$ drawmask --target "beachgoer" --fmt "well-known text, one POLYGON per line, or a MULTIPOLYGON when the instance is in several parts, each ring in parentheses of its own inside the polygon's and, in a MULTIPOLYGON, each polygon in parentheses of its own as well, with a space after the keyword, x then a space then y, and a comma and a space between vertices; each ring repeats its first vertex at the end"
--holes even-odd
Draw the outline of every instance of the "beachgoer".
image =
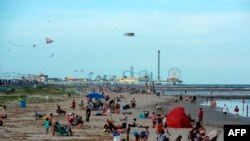
POLYGON ((162 129, 158 135, 156 139, 158 140, 156 141, 169 141, 169 138, 167 138, 163 129, 162 129))
POLYGON ((198 116, 200 122, 202 122, 204 113, 202 109, 203 108, 200 108, 198 116))
POLYGON ((148 140, 150 133, 148 129, 150 128, 148 127, 144 128, 146 129, 146 141, 148 141, 148 140))
POLYGON ((142 130, 144 131, 141 131, 140 136, 140 140, 142 141, 146 141, 146 137, 147 139, 146 135, 147 137, 146 132, 147 131, 142 130))
POLYGON ((53 113, 50 113, 49 118, 48 116, 49 124, 51 127, 51 132, 52 130, 52 125, 53 121, 52 123, 53 115, 53 113))
POLYGON ((1 111, 0 115, 2 119, 6 119, 7 117, 7 113, 6 106, 3 106, 3 110, 1 111))
POLYGON ((86 122, 89 123, 91 111, 91 110, 87 105, 86 114, 86 122))
POLYGON ((157 128, 156 133, 159 134, 160 134, 163 129, 163 124, 161 118, 158 118, 157 128))
POLYGON ((46 118, 44 125, 45 125, 46 133, 47 134, 50 126, 48 118, 46 118))
POLYGON ((181 141, 182 137, 180 134, 176 139, 175 141, 181 141))
POLYGON ((70 124, 73 124, 73 122, 75 118, 73 113, 69 113, 67 116, 67 119, 70 124))
POLYGON ((140 137, 139 133, 136 131, 133 132, 133 133, 135 137, 135 141, 139 141, 140 137))
POLYGON ((80 108, 83 109, 84 104, 83 100, 81 100, 81 104, 78 106, 82 107, 80 108))
POLYGON ((132 123, 131 126, 132 127, 137 127, 137 125, 136 120, 138 119, 134 118, 132 123))
POLYGON ((66 113, 66 111, 62 110, 58 104, 58 106, 56 112, 57 112, 59 116, 61 114, 65 115, 66 113))
POLYGON ((72 102, 72 107, 69 108, 75 109, 76 103, 74 99, 72 102))
POLYGON ((223 114, 224 114, 224 118, 226 118, 227 114, 229 111, 228 107, 227 107, 225 103, 224 105, 221 110, 222 110, 223 114))
POLYGON ((3 109, 0 114, 1 124, 4 125, 4 119, 8 118, 7 117, 7 113, 6 106, 3 106, 3 109))
POLYGON ((127 141, 129 141, 130 128, 130 124, 128 124, 128 127, 126 129, 126 137, 127 141))
POLYGON ((235 118, 238 119, 238 115, 239 109, 237 105, 234 110, 235 114, 235 118))
POLYGON ((164 130, 163 128, 166 138, 168 138, 169 141, 169 137, 172 135, 169 133, 168 127, 167 129, 167 125, 164 125, 164 130))
POLYGON ((156 122, 156 116, 154 112, 153 112, 151 116, 152 122, 152 128, 155 128, 156 122))
POLYGON ((216 100, 214 98, 211 102, 211 109, 214 110, 215 110, 217 103, 216 105, 216 100))
POLYGON ((194 104, 195 102, 196 104, 196 96, 194 95, 192 100, 194 104))
POLYGON ((183 98, 181 93, 180 95, 179 99, 180 97, 180 101, 181 103, 183 98))
POLYGON ((123 121, 122 122, 122 127, 124 131, 125 131, 127 124, 128 118, 126 114, 124 112, 123 114, 123 118, 119 120, 123 121))

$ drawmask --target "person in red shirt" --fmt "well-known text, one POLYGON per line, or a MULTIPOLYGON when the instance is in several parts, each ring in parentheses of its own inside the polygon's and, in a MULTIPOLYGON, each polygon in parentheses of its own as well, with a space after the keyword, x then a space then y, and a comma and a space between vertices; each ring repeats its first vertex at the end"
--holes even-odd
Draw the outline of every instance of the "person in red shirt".
POLYGON ((237 105, 234 110, 235 114, 235 118, 238 119, 238 115, 239 109, 237 105))
POLYGON ((201 107, 198 115, 198 117, 200 122, 202 122, 204 114, 203 110, 202 109, 201 107))
POLYGON ((163 129, 163 124, 161 118, 158 119, 158 120, 156 133, 159 135, 163 129))

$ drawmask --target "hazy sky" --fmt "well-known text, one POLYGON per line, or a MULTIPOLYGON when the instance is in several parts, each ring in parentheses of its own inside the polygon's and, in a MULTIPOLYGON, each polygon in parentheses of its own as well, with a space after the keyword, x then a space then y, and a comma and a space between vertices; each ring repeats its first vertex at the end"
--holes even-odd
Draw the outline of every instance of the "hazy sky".
POLYGON ((116 75, 121 77, 124 70, 129 70, 130 66, 134 66, 135 72, 146 69, 154 74, 155 79, 157 76, 157 50, 161 50, 161 79, 167 79, 168 75, 168 70, 173 67, 178 67, 182 73, 181 79, 187 84, 213 83, 214 84, 250 84, 250 0, 66 0, 0 0, 0 72, 13 72, 37 74, 41 72, 47 74, 51 77, 59 77, 63 78, 64 76, 87 77, 89 72, 94 72, 95 75, 116 75), (47 36, 55 41, 45 46, 32 47, 33 44, 43 44, 47 36), (129 37, 122 35, 126 32, 134 32, 136 37, 129 37), (8 44, 9 42, 21 45, 25 45, 27 47, 20 47, 8 44), (84 69, 84 72, 76 72, 74 71, 84 69), (53 53, 54 57, 48 57, 53 53))

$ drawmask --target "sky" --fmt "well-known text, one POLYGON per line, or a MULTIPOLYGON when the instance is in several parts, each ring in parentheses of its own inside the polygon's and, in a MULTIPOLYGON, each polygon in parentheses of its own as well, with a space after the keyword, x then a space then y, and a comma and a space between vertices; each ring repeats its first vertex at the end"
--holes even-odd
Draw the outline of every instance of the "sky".
POLYGON ((184 84, 250 84, 250 0, 132 0, 52 0, 0 0, 0 73, 9 72, 36 74, 42 73, 47 74, 51 77, 56 77, 63 78, 67 76, 78 77, 87 77, 90 72, 94 72, 94 76, 101 75, 116 75, 121 78, 123 71, 129 70, 132 65, 135 72, 146 70, 153 73, 154 79, 157 79, 157 51, 161 50, 161 80, 166 80, 170 69, 177 66, 181 71, 181 79, 184 84), (34 44, 44 44, 46 36, 55 42, 42 46, 31 47, 34 44), (134 32, 135 36, 131 38, 123 35, 127 32, 134 32), (24 45, 26 47, 20 47, 12 44, 24 45), (75 72, 75 70, 83 70, 83 72, 75 72), (54 53, 53 57, 49 56, 54 53))

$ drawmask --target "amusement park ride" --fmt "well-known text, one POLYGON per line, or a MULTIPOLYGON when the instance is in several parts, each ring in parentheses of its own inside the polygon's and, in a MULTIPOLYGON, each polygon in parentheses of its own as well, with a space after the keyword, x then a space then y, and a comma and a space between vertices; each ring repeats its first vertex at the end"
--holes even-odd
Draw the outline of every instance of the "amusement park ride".
POLYGON ((170 68, 168 74, 167 82, 169 82, 173 84, 178 84, 183 82, 181 79, 180 81, 181 73, 180 69, 179 69, 175 67, 172 68, 170 68))

